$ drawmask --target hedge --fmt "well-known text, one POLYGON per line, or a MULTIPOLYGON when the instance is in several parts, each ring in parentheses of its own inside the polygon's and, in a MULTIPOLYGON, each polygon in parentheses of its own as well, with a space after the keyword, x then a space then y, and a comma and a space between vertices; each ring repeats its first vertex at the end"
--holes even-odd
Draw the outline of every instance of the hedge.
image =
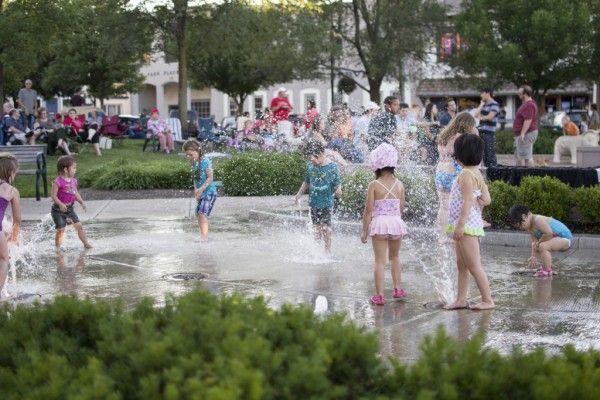
POLYGON ((192 189, 192 175, 189 162, 178 159, 155 160, 144 162, 122 159, 105 164, 100 164, 95 167, 88 169, 78 176, 80 186, 104 190, 132 190, 155 189, 192 189))
MULTIPOLYGON (((436 206, 437 200, 434 179, 430 173, 424 172, 417 170, 412 172, 406 169, 398 168, 395 174, 404 185, 406 194, 406 218, 422 222, 430 221, 437 211, 436 206)), ((368 185, 375 177, 374 172, 363 169, 359 169, 351 174, 344 176, 342 180, 342 196, 339 202, 338 209, 343 216, 354 218, 361 218, 365 203, 368 185)))
MULTIPOLYGON (((553 154, 554 150, 554 143, 558 137, 562 136, 562 132, 544 128, 540 128, 539 131, 538 138, 534 144, 533 151, 534 154, 553 154)), ((495 148, 497 154, 514 154, 514 137, 512 131, 504 131, 496 131, 496 144, 495 148)))
POLYGON ((524 204, 534 213, 553 217, 563 221, 573 230, 595 233, 600 233, 600 186, 575 189, 555 178, 547 176, 541 177, 529 176, 523 178, 519 186, 513 186, 501 181, 494 181, 489 183, 490 194, 492 199, 491 205, 484 208, 483 217, 495 227, 508 228, 506 218, 508 211, 513 204, 520 203, 524 204))
POLYGON ((600 353, 596 351, 577 352, 569 344, 559 355, 547 356, 542 349, 526 354, 517 349, 505 356, 483 346, 480 336, 461 344, 440 331, 433 337, 426 339, 421 347, 422 353, 414 365, 406 366, 393 359, 388 363, 378 355, 378 340, 375 334, 353 324, 338 313, 325 318, 317 317, 308 308, 285 305, 279 310, 270 309, 262 298, 246 299, 238 295, 215 297, 205 291, 197 290, 178 298, 169 296, 164 307, 157 307, 147 298, 129 312, 119 305, 59 296, 51 303, 13 309, 5 305, 0 310, 0 392, 3 400, 32 399, 229 399, 475 399, 479 398, 540 399, 595 399, 600 397, 600 353))
POLYGON ((257 196, 288 195, 296 193, 303 181, 306 168, 306 161, 299 152, 285 153, 255 152, 247 152, 231 157, 220 164, 218 171, 219 178, 222 180, 225 193, 232 196, 257 196))

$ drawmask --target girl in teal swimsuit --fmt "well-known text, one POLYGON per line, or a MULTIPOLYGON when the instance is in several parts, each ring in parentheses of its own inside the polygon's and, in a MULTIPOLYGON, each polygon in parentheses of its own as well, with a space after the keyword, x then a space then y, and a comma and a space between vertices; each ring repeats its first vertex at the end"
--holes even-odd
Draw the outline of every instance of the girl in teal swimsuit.
POLYGON ((532 243, 532 254, 528 261, 528 265, 531 269, 536 267, 540 258, 543 265, 537 269, 533 276, 543 278, 552 276, 552 252, 557 251, 564 251, 570 248, 573 236, 570 230, 561 222, 551 217, 532 214, 530 210, 524 205, 517 204, 510 208, 508 215, 508 220, 510 224, 516 228, 530 232, 532 243))

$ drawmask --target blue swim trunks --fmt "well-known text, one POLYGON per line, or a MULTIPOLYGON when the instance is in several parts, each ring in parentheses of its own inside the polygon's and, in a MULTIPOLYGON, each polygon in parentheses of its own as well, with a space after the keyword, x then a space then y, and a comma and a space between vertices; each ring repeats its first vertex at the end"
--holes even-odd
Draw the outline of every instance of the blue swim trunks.
POLYGON ((217 194, 212 194, 204 197, 199 200, 198 200, 196 208, 196 215, 205 215, 206 217, 210 216, 212 209, 217 198, 217 194))

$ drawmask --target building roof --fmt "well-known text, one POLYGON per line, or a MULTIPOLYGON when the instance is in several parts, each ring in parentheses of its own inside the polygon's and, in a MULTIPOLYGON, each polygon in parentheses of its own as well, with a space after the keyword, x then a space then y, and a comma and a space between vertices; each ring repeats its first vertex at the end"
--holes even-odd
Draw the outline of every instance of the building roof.
MULTIPOLYGON (((480 88, 476 80, 463 78, 445 78, 443 79, 424 79, 420 81, 416 91, 417 96, 424 97, 443 97, 447 96, 456 97, 478 97, 480 88)), ((550 95, 567 94, 571 95, 578 94, 591 94, 592 90, 592 85, 582 80, 576 80, 561 88, 550 90, 545 95, 550 95)), ((494 89, 494 94, 499 96, 516 95, 518 89, 516 85, 510 83, 494 89)))

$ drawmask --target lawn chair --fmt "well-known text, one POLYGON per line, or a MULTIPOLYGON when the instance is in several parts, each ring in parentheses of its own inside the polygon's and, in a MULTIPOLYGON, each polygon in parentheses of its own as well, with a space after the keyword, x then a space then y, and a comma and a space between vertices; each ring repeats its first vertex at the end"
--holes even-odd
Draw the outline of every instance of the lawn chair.
POLYGON ((126 124, 121 123, 120 119, 118 115, 115 115, 111 117, 103 116, 102 120, 102 124, 100 128, 100 134, 109 138, 116 141, 114 143, 120 143, 123 138, 127 137, 128 127, 126 124))
POLYGON ((167 117, 166 122, 170 129, 173 134, 173 138, 175 142, 183 142, 182 133, 181 123, 179 119, 177 118, 168 118, 167 117))

